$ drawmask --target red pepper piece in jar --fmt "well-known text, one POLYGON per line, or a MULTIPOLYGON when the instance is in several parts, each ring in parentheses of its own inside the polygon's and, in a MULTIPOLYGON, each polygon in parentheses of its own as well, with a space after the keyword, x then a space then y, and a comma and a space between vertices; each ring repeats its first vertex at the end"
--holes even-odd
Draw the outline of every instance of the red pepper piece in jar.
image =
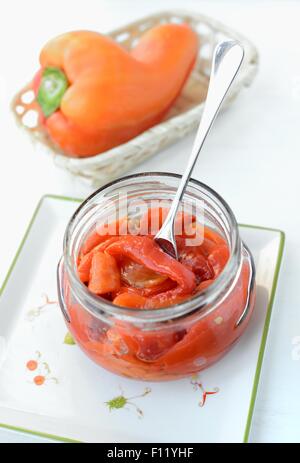
POLYGON ((208 260, 204 256, 201 249, 201 246, 186 246, 184 238, 177 237, 177 244, 179 256, 179 261, 185 266, 189 268, 196 274, 200 281, 210 280, 214 278, 214 271, 212 266, 208 260))
POLYGON ((165 275, 163 275, 154 271, 139 263, 134 262, 133 260, 128 258, 123 258, 121 264, 121 278, 123 282, 130 287, 137 288, 146 289, 150 289, 154 287, 159 286, 169 278, 165 275))
POLYGON ((146 308, 147 302, 147 298, 138 294, 131 292, 123 292, 114 298, 113 303, 118 306, 137 309, 142 309, 146 308))
POLYGON ((100 252, 104 252, 107 247, 112 243, 119 239, 118 237, 113 237, 107 236, 106 238, 105 236, 105 241, 101 242, 91 250, 91 251, 84 255, 79 259, 78 268, 78 273, 80 280, 84 283, 88 283, 90 278, 90 274, 93 257, 96 253, 100 252))
POLYGON ((186 333, 185 329, 176 331, 168 330, 158 333, 147 333, 145 332, 134 337, 135 340, 138 344, 138 350, 136 354, 137 358, 145 362, 153 362, 157 360, 173 348, 177 343, 183 339, 186 333))
POLYGON ((89 284, 89 290, 94 293, 100 295, 115 291, 117 291, 120 287, 120 272, 117 266, 115 259, 111 255, 99 252, 98 252, 92 257, 91 274, 89 284))
POLYGON ((120 237, 120 240, 110 245, 106 250, 107 253, 116 257, 121 256, 125 256, 137 262, 154 271, 167 276, 178 283, 183 294, 190 294, 194 291, 196 284, 195 274, 179 262, 161 250, 161 248, 154 242, 152 238, 145 236, 133 236, 129 235, 125 237, 120 237))

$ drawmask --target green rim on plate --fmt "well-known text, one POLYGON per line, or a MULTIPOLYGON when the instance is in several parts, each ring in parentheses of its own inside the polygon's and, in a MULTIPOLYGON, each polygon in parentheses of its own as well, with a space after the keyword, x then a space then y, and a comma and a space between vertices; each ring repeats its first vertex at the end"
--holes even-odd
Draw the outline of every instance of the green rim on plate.
POLYGON ((243 439, 244 443, 248 443, 250 432, 251 425, 254 409, 258 388, 259 381, 264 355, 268 333, 270 324, 272 311, 279 275, 283 254, 285 239, 285 234, 283 231, 276 229, 258 226, 240 224, 239 227, 251 228, 272 231, 280 233, 280 240, 277 258, 271 290, 268 304, 264 326, 262 336, 254 380, 251 396, 249 410, 243 439))
MULTIPOLYGON (((276 264, 271 291, 269 299, 260 347, 250 402, 244 435, 244 443, 248 442, 253 414, 263 360, 272 311, 279 274, 282 259, 285 240, 285 235, 283 231, 277 229, 259 226, 248 225, 244 224, 239 224, 239 227, 257 229, 276 232, 280 234, 280 241, 276 264)), ((45 199, 50 199, 82 203, 82 199, 49 194, 43 196, 40 200, 36 208, 11 264, 0 290, 0 296, 1 296, 11 275, 29 234, 41 207, 45 199)), ((0 427, 6 429, 20 432, 63 442, 74 443, 79 443, 79 441, 61 436, 54 435, 0 423, 0 427)))

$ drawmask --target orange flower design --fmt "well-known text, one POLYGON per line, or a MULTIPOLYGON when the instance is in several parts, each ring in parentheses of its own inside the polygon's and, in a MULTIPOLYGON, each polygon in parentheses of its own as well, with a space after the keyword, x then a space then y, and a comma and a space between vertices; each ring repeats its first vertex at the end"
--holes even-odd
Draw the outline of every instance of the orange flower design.
POLYGON ((49 366, 42 358, 42 354, 37 350, 35 354, 36 359, 31 359, 26 363, 26 367, 27 371, 34 374, 33 379, 30 381, 37 386, 44 386, 47 382, 51 381, 58 384, 58 379, 52 376, 51 375, 51 371, 49 366))

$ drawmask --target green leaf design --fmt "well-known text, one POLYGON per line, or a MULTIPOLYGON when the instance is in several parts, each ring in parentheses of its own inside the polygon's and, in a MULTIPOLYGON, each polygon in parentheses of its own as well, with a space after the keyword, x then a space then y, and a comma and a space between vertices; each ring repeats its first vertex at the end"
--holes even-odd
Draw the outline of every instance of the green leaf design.
POLYGON ((121 395, 114 398, 107 402, 106 403, 110 411, 114 409, 120 409, 124 407, 127 403, 128 399, 121 395))
POLYGON ((74 339, 70 333, 68 332, 65 336, 64 340, 64 344, 71 345, 75 345, 76 343, 74 339))
POLYGON ((68 81, 64 72, 58 68, 54 67, 46 67, 43 72, 37 98, 39 104, 45 117, 48 117, 52 114, 58 109, 59 109, 62 98, 66 91, 68 87, 68 81))

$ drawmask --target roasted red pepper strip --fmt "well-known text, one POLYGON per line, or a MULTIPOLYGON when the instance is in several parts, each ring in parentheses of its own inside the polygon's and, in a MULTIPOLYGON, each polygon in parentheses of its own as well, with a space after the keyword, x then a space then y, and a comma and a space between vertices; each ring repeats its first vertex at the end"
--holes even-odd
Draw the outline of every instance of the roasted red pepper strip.
POLYGON ((199 282, 202 281, 209 280, 214 278, 214 270, 213 266, 207 258, 203 255, 202 246, 186 246, 185 241, 187 241, 183 238, 178 237, 176 240, 179 256, 179 261, 184 265, 192 270, 197 276, 199 278, 199 282))
POLYGON ((105 250, 110 244, 119 239, 118 237, 114 237, 106 236, 105 241, 101 242, 96 246, 88 253, 82 256, 80 260, 79 259, 78 269, 78 273, 79 277, 82 282, 86 283, 89 281, 90 277, 90 273, 92 262, 93 256, 98 252, 104 252, 105 250))
POLYGON ((196 279, 194 273, 179 262, 167 254, 154 242, 152 238, 145 236, 133 236, 120 237, 120 239, 106 248, 106 252, 115 257, 122 256, 128 257, 138 263, 142 264, 149 269, 167 276, 171 279, 177 282, 181 289, 181 294, 192 294, 196 286, 196 279))
POLYGON ((143 296, 134 293, 124 292, 123 292, 114 299, 113 302, 116 305, 123 307, 131 308, 140 309, 146 308, 147 302, 147 298, 143 296))
POLYGON ((91 269, 90 273, 91 275, 89 283, 89 290, 94 293, 100 295, 115 291, 117 291, 120 287, 120 273, 115 260, 111 255, 102 252, 98 252, 94 254, 92 260, 91 269))

